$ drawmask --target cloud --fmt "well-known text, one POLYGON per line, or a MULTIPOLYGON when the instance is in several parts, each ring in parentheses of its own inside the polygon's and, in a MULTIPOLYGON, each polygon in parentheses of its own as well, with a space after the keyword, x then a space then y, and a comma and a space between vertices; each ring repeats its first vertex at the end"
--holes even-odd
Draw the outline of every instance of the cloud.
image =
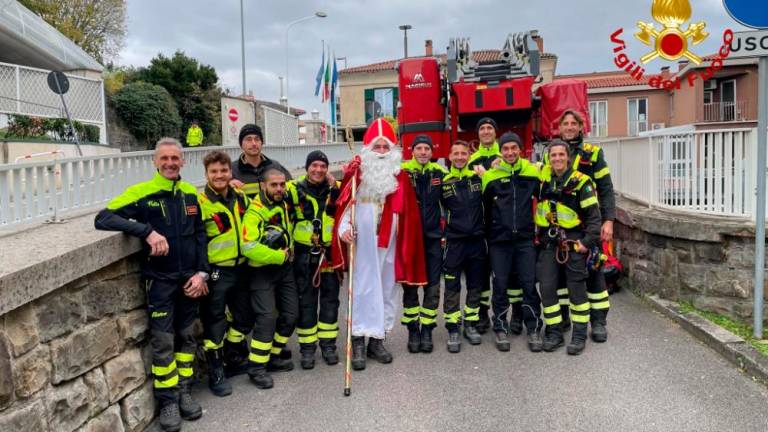
MULTIPOLYGON (((315 75, 319 66, 322 40, 331 46, 336 56, 345 56, 349 67, 398 58, 403 55, 403 33, 397 26, 408 23, 414 27, 408 33, 409 55, 423 54, 425 39, 433 39, 436 52, 444 52, 450 37, 469 37, 473 50, 501 48, 508 33, 537 29, 544 39, 545 51, 558 55, 558 74, 613 70, 610 33, 622 27, 632 57, 638 57, 649 50, 632 36, 637 21, 652 21, 650 14, 651 0, 613 2, 604 0, 530 2, 491 0, 421 0, 338 0, 334 1, 260 0, 244 0, 245 20, 247 86, 257 98, 277 101, 279 94, 279 77, 285 74, 285 28, 288 23, 319 11, 325 11, 329 17, 302 22, 290 27, 288 45, 291 106, 323 112, 319 99, 314 97, 315 75)), ((177 49, 217 69, 222 86, 239 93, 241 88, 240 2, 236 0, 209 1, 199 0, 178 1, 128 0, 128 37, 117 63, 144 66, 158 53, 172 55, 177 49)), ((722 33, 726 27, 742 30, 726 13, 720 0, 694 0, 692 21, 706 21, 710 37, 694 49, 699 54, 714 53, 719 46, 722 33)), ((646 68, 651 72, 658 70, 663 62, 653 62, 646 68)))

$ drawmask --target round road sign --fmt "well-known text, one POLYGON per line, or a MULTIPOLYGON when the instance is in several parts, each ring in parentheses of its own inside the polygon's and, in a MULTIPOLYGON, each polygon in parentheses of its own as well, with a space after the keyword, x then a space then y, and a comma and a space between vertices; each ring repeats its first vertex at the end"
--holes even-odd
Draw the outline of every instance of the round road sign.
POLYGON ((234 108, 230 108, 228 112, 228 118, 233 122, 237 121, 239 117, 238 111, 234 108))

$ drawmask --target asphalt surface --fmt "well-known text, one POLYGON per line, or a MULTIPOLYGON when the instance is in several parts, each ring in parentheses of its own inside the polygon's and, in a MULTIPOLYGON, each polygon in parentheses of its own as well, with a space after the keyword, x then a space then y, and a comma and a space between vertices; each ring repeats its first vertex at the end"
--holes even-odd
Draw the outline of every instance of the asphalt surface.
MULTIPOLYGON (((407 331, 399 324, 385 342, 396 358, 392 364, 382 365, 369 360, 367 370, 353 373, 351 397, 343 397, 343 363, 327 367, 318 356, 315 370, 303 371, 295 358, 295 371, 274 375, 275 387, 269 390, 255 389, 244 375, 233 379, 234 393, 225 399, 213 396, 202 382, 195 393, 204 408, 204 416, 196 422, 184 422, 182 431, 460 431, 464 432, 505 430, 526 431, 768 431, 768 392, 671 321, 654 312, 631 293, 623 292, 613 296, 609 324, 609 342, 602 344, 589 343, 581 357, 568 356, 563 348, 554 353, 532 353, 527 350, 524 336, 513 337, 511 353, 497 352, 490 332, 484 335, 482 346, 471 346, 463 340, 461 354, 449 354, 445 349, 447 334, 441 323, 435 332, 435 351, 430 354, 408 354, 406 347, 407 331)), ((297 353, 297 345, 293 339, 289 346, 297 353)))

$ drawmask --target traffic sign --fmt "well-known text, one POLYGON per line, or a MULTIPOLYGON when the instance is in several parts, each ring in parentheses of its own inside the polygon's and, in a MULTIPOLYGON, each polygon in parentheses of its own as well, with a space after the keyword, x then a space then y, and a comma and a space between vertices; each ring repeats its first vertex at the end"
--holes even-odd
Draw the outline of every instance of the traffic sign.
POLYGON ((764 0, 723 0, 724 6, 731 17, 743 25, 754 28, 768 28, 768 9, 765 4, 764 0))
POLYGON ((731 51, 728 58, 753 57, 768 56, 768 30, 754 30, 756 31, 734 32, 734 37, 731 43, 731 51))
POLYGON ((228 112, 228 117, 232 122, 236 122, 238 120, 239 116, 238 111, 234 108, 230 108, 228 112))
POLYGON ((50 89, 55 93, 61 95, 66 94, 68 91, 70 86, 69 81, 66 75, 60 71, 51 71, 47 77, 47 82, 50 89))

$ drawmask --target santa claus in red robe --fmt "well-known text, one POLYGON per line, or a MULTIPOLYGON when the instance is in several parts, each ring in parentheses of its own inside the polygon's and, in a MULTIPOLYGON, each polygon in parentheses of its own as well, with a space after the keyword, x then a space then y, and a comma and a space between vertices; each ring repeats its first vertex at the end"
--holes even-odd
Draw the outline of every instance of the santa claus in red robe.
POLYGON ((356 370, 365 369, 365 336, 370 337, 366 355, 382 363, 391 363, 392 356, 383 345, 384 335, 394 326, 397 303, 397 284, 425 285, 427 280, 424 262, 423 237, 419 210, 415 193, 406 173, 400 170, 402 153, 392 126, 384 119, 376 119, 364 135, 364 148, 346 168, 341 193, 337 206, 332 255, 335 268, 347 270, 348 262, 347 245, 355 241, 352 326, 353 356, 352 366, 356 370), (357 196, 352 197, 352 178, 357 178, 357 196), (355 206, 355 222, 353 227, 351 219, 353 202, 355 206))

